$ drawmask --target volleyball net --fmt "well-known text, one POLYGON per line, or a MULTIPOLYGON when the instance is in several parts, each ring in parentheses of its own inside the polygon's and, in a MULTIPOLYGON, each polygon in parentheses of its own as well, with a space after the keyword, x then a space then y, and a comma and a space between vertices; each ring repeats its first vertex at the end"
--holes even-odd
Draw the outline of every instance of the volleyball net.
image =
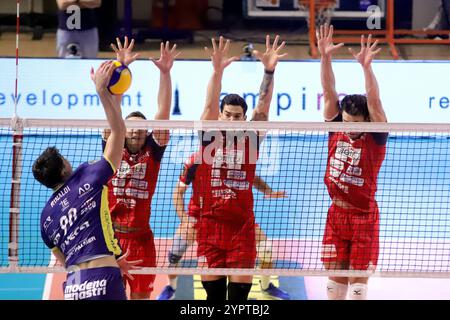
MULTIPOLYGON (((450 125, 434 124, 328 123, 250 122, 142 121, 127 121, 127 129, 169 129, 171 138, 161 162, 157 186, 152 200, 150 225, 154 235, 157 262, 154 268, 146 267, 134 273, 217 274, 316 275, 422 277, 450 277, 450 125), (169 262, 168 255, 181 250, 173 240, 180 223, 174 204, 174 191, 187 160, 191 155, 199 150, 199 132, 264 132, 256 163, 256 175, 259 179, 257 190, 253 184, 253 209, 256 222, 260 230, 255 240, 258 251, 254 268, 208 268, 203 256, 197 254, 197 240, 181 253, 182 259, 175 265, 169 262), (329 153, 330 132, 354 132, 389 133, 386 145, 386 153, 379 172, 376 198, 379 209, 379 238, 371 240, 365 250, 379 249, 374 262, 365 270, 339 270, 325 266, 324 260, 330 253, 323 241, 328 212, 332 202, 325 183, 329 153)), ((46 273, 64 271, 62 267, 56 265, 40 236, 40 214, 53 192, 36 182, 32 173, 33 162, 46 147, 55 145, 75 168, 83 162, 99 159, 102 154, 102 131, 109 126, 106 121, 84 120, 66 120, 0 119, 0 142, 3 148, 0 158, 0 272, 46 273)), ((333 172, 345 167, 345 172, 332 173, 335 185, 350 183, 360 187, 364 184, 362 171, 371 168, 357 168, 362 155, 359 149, 350 145, 339 145, 336 154, 330 155, 333 172)), ((228 164, 220 169, 226 171, 226 176, 210 176, 230 195, 243 188, 245 181, 236 163, 228 164)), ((144 197, 146 181, 130 168, 121 173, 133 175, 136 181, 127 187, 115 186, 124 198, 139 200, 144 197)), ((230 239, 227 234, 220 234, 221 228, 215 228, 210 237, 223 248, 236 239, 230 239)), ((361 220, 356 222, 350 231, 347 220, 342 218, 342 227, 348 238, 342 240, 349 246, 361 220)), ((193 194, 190 186, 184 196, 185 209, 193 194)), ((181 228, 181 237, 193 239, 190 230, 181 228)), ((245 243, 248 233, 244 232, 239 235, 245 243)), ((221 163, 225 163, 228 156, 221 153, 221 163)), ((236 257, 248 258, 240 253, 242 248, 237 250, 236 257)), ((339 220, 334 220, 334 228, 339 228, 339 220)), ((364 238, 365 231, 359 230, 360 237, 364 238)), ((366 220, 367 214, 361 213, 361 219, 366 220)), ((354 203, 350 195, 347 201, 354 203)), ((73 241, 83 241, 74 237, 73 241)))

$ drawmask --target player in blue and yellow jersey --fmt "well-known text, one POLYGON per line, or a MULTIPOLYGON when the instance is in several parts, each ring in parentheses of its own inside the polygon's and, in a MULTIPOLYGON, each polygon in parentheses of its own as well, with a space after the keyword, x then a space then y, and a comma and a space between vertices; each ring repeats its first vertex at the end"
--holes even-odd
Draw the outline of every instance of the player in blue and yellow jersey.
POLYGON ((33 164, 33 176, 42 184, 55 191, 43 209, 41 217, 41 235, 46 245, 51 249, 60 263, 65 266, 68 272, 67 279, 63 286, 65 300, 87 299, 96 300, 126 300, 126 295, 121 273, 127 273, 137 262, 127 262, 114 235, 107 199, 108 195, 107 182, 114 174, 121 161, 126 129, 122 117, 120 103, 122 97, 110 94, 107 88, 113 69, 113 62, 103 62, 95 73, 90 72, 105 111, 108 122, 111 128, 111 133, 104 150, 103 156, 99 161, 82 163, 74 172, 68 160, 63 157, 55 147, 48 147, 33 164))

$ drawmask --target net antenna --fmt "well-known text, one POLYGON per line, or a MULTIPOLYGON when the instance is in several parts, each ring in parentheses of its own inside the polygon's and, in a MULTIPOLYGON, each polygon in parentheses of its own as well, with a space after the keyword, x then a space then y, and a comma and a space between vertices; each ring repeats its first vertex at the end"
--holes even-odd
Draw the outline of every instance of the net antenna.
POLYGON ((304 11, 307 13, 306 17, 309 29, 312 25, 310 17, 313 16, 314 18, 313 22, 316 29, 320 27, 320 25, 326 24, 330 24, 333 14, 337 6, 336 0, 298 0, 298 6, 300 11, 304 11))
POLYGON ((11 192, 10 199, 10 211, 9 228, 10 230, 8 248, 8 254, 9 268, 12 270, 17 270, 19 259, 18 249, 19 239, 19 223, 20 201, 20 195, 21 177, 23 169, 22 166, 22 153, 23 131, 23 121, 17 116, 18 100, 18 88, 19 66, 19 46, 20 24, 20 0, 16 0, 16 46, 15 61, 16 71, 14 97, 14 114, 11 120, 11 127, 13 134, 12 167, 11 192))

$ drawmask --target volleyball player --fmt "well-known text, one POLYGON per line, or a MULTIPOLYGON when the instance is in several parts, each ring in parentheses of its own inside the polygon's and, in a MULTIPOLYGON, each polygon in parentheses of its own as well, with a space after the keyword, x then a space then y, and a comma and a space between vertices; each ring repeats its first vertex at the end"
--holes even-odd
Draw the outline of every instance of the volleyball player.
MULTIPOLYGON (((373 270, 377 264, 379 248, 379 210, 375 196, 377 189, 377 177, 386 153, 387 133, 338 132, 329 134, 327 167, 324 180, 333 203, 328 211, 326 226, 323 239, 322 260, 327 270, 373 270)), ((325 102, 324 117, 326 121, 363 122, 388 122, 381 103, 378 84, 372 68, 372 60, 381 49, 377 49, 378 40, 372 43, 372 37, 361 37, 361 49, 358 54, 350 50, 363 69, 367 96, 361 95, 347 95, 340 103, 335 87, 335 80, 332 68, 332 54, 344 44, 333 45, 333 27, 325 25, 320 27, 318 35, 318 47, 321 54, 321 78, 325 102)), ((329 277, 327 285, 327 294, 329 299, 346 299, 349 285, 350 287, 349 298, 355 300, 366 300, 368 277, 329 277)))
POLYGON ((125 135, 126 128, 122 118, 120 104, 121 96, 114 96, 109 93, 107 87, 113 71, 113 66, 111 62, 104 62, 92 76, 95 83, 97 92, 101 100, 111 131, 110 136, 104 150, 103 156, 99 161, 82 163, 74 172, 69 161, 61 155, 56 147, 48 147, 34 162, 32 170, 36 180, 54 191, 42 212, 41 219, 41 233, 44 243, 51 249, 58 260, 68 271, 67 280, 64 284, 64 299, 69 300, 87 299, 92 300, 126 300, 126 295, 119 264, 126 275, 130 267, 136 263, 129 264, 123 259, 116 260, 122 253, 121 248, 114 237, 110 214, 105 200, 108 192, 107 182, 113 175, 120 163, 125 135))
MULTIPOLYGON (((176 266, 182 258, 189 246, 193 245, 196 238, 195 226, 200 212, 200 206, 198 198, 199 192, 195 179, 195 175, 198 164, 195 157, 199 155, 193 154, 187 160, 184 165, 183 170, 175 187, 173 195, 174 206, 181 222, 176 231, 173 242, 168 254, 169 265, 172 267, 176 266), (184 201, 189 185, 192 185, 192 194, 187 211, 185 210, 184 201)), ((256 231, 257 253, 261 268, 273 269, 272 252, 272 244, 257 223, 256 225, 256 231)), ((270 298, 284 300, 290 300, 289 294, 275 286, 270 280, 270 276, 261 276, 260 284, 262 293, 270 298)), ((274 199, 287 197, 285 191, 275 191, 261 178, 255 175, 254 186, 256 189, 264 194, 266 199, 270 198, 274 199)), ((169 282, 157 298, 157 300, 171 300, 175 298, 175 294, 177 287, 177 275, 168 275, 169 282)))
MULTIPOLYGON (((151 211, 151 202, 156 186, 160 167, 160 163, 169 140, 169 130, 155 130, 149 133, 142 129, 131 129, 126 131, 126 136, 120 164, 117 173, 109 182, 109 204, 114 226, 115 234, 124 250, 129 250, 131 259, 138 259, 143 260, 142 267, 156 267, 156 254, 153 234, 149 222, 151 211)), ((153 61, 160 71, 160 84, 158 98, 158 109, 155 116, 155 120, 168 120, 170 116, 172 89, 170 71, 177 56, 176 45, 170 48, 169 42, 161 43, 159 60, 153 61)), ((149 299, 152 291, 155 275, 143 274, 136 274, 133 279, 125 278, 130 287, 130 299, 149 299)), ((117 60, 127 65, 131 64, 139 55, 133 53, 134 39, 129 44, 127 36, 123 45, 117 38, 117 46, 112 46, 117 55, 117 60)), ((127 116, 126 120, 142 120, 147 118, 140 112, 136 111, 127 116)), ((105 133, 104 140, 108 139, 108 133, 105 133)))
MULTIPOLYGON (((259 132, 248 131, 242 132, 200 131, 201 157, 196 174, 199 186, 200 215, 197 224, 198 254, 205 255, 208 268, 254 268, 256 256, 255 221, 254 217, 252 188, 260 143, 263 137, 259 132)), ((226 95, 219 106, 222 76, 225 68, 239 57, 228 58, 230 42, 220 37, 218 45, 212 39, 212 51, 206 49, 210 53, 213 66, 213 74, 208 85, 206 103, 200 120, 246 121, 247 104, 243 98, 235 94, 226 95)), ((276 64, 286 54, 279 54, 285 45, 284 41, 279 45, 279 35, 275 39, 272 46, 269 35, 266 40, 266 50, 263 54, 255 50, 255 55, 263 64, 265 69, 258 102, 252 117, 252 121, 267 121, 273 92, 273 81, 276 64)), ((228 300, 246 300, 252 285, 252 276, 229 275, 228 288, 226 275, 201 275, 202 284, 207 294, 207 301, 224 301, 228 295, 228 300)))

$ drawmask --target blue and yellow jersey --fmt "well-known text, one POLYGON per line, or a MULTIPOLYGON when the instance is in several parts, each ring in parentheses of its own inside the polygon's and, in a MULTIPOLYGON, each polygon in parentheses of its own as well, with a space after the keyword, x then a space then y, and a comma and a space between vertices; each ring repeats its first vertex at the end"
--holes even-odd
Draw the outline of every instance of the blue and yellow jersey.
POLYGON ((66 268, 74 265, 107 255, 121 255, 121 250, 114 235, 108 202, 108 190, 106 186, 110 178, 114 175, 115 169, 110 162, 103 158, 96 162, 81 164, 73 173, 69 180, 53 194, 42 211, 41 220, 41 235, 46 245, 51 249, 59 249, 66 258, 66 268))

